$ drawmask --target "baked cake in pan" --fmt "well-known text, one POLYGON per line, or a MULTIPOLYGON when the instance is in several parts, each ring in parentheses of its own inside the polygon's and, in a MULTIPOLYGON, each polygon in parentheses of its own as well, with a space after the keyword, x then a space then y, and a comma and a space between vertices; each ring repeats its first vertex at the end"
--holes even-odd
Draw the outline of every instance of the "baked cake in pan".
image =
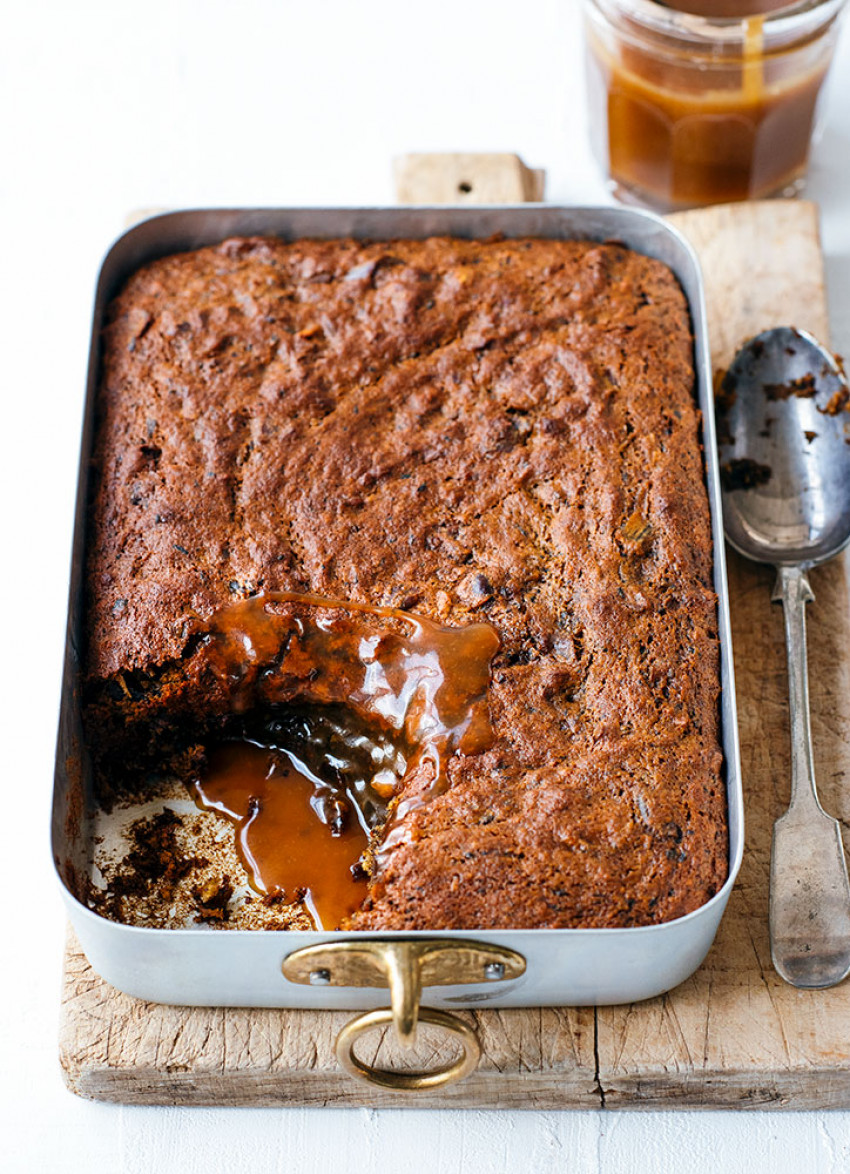
MULTIPOLYGON (((281 241, 255 237, 165 258, 137 271, 111 305, 106 323, 88 529, 85 721, 102 801, 112 804, 166 776, 193 787, 199 800, 221 754, 265 754, 239 819, 241 859, 217 883, 215 861, 193 882, 191 852, 160 823, 142 888, 194 886, 201 920, 247 925, 232 894, 243 864, 258 890, 252 925, 408 929, 638 926, 670 920, 698 908, 720 888, 727 874, 727 830, 719 735, 719 656, 710 531, 687 304, 667 267, 614 243, 544 240, 281 241), (315 822, 319 857, 359 827, 343 881, 348 903, 318 919, 306 884, 266 885, 243 833, 273 792, 283 794, 295 775, 309 779, 301 806, 315 822)), ((113 902, 105 911, 127 918, 127 905, 113 902)))

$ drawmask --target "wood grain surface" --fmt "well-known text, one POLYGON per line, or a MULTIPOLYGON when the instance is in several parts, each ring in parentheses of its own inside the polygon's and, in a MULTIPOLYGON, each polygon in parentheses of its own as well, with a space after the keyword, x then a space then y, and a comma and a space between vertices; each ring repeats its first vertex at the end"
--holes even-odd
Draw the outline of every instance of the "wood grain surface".
MULTIPOLYGON (((465 1082, 430 1093, 406 1094, 380 1090, 345 1075, 336 1064, 332 1044, 348 1013, 162 1007, 116 993, 93 972, 71 936, 66 953, 59 1054, 68 1087, 82 1096, 135 1104, 308 1105, 572 1108, 751 1107, 810 1108, 850 1107, 850 981, 824 992, 802 992, 785 985, 771 968, 767 928, 768 870, 772 823, 788 801, 790 775, 786 683, 781 610, 770 603, 772 572, 730 557, 730 584, 746 813, 745 859, 723 923, 706 962, 692 978, 662 998, 623 1007, 464 1012, 483 1044, 480 1066, 465 1082)), ((828 326, 816 208, 804 202, 769 202, 701 210, 672 218, 699 251, 704 266, 714 362, 724 367, 741 341, 769 325, 794 324, 827 341, 828 326)), ((809 611, 810 664, 816 768, 824 807, 850 827, 850 797, 844 784, 850 765, 850 619, 846 564, 840 561, 811 573, 817 599, 809 611)), ((403 1059, 387 1032, 375 1035, 371 1061, 400 1067, 445 1062, 445 1041, 425 1034, 418 1053, 403 1059)))
POLYGON ((502 153, 415 153, 398 156, 393 163, 396 198, 400 204, 509 204, 544 200, 545 171, 529 168, 517 155, 502 153))

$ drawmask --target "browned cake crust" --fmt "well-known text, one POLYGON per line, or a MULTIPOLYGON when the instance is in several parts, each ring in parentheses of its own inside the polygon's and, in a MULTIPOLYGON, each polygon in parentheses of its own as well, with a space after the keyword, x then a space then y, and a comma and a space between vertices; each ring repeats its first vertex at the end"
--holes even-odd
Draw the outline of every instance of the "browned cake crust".
POLYGON ((398 605, 453 624, 486 619, 500 634, 488 702, 497 740, 484 754, 453 757, 448 764, 449 789, 406 816, 404 843, 390 854, 356 928, 629 926, 669 920, 710 899, 727 875, 727 838, 718 731, 719 662, 710 532, 693 388, 692 341, 684 295, 666 267, 615 244, 543 241, 297 242, 251 239, 163 259, 138 272, 112 305, 106 330, 89 538, 87 687, 89 715, 101 756, 132 733, 134 717, 164 734, 193 656, 191 615, 206 619, 235 598, 262 590, 312 591, 366 603, 398 605))

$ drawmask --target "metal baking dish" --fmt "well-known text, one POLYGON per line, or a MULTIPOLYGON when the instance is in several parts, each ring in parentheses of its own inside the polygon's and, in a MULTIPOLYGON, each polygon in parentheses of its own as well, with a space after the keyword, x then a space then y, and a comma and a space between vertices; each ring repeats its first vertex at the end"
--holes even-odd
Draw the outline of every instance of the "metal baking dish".
POLYGON ((96 291, 78 491, 53 810, 53 853, 72 925, 94 969, 120 990, 143 999, 176 1004, 297 1008, 381 1008, 389 986, 393 1008, 363 1017, 341 1033, 338 1055, 347 1068, 395 1087, 421 1087, 457 1077, 474 1067, 477 1046, 464 1022, 441 1011, 418 1007, 421 986, 429 987, 428 1001, 436 1007, 582 1005, 621 1003, 648 998, 676 986, 697 968, 712 942, 742 858, 743 810, 720 494, 702 281, 696 257, 687 242, 663 221, 650 214, 624 209, 571 209, 538 205, 518 207, 187 211, 158 216, 131 229, 117 241, 104 260, 96 291), (138 928, 112 922, 89 910, 74 894, 76 880, 91 868, 92 791, 80 721, 79 684, 87 475, 100 356, 100 325, 107 304, 130 273, 153 258, 216 243, 229 236, 261 234, 291 239, 348 236, 364 239, 419 238, 437 234, 474 238, 494 235, 615 240, 666 263, 678 277, 688 299, 695 337, 695 362, 713 533, 722 676, 722 725, 730 840, 729 875, 721 890, 702 908, 670 923, 640 928, 506 931, 466 932, 361 933, 138 928), (462 1061, 439 1073, 409 1075, 374 1072, 353 1056, 353 1040, 362 1029, 393 1019, 402 1039, 409 1039, 416 1025, 417 1015, 459 1035, 463 1049, 462 1061))

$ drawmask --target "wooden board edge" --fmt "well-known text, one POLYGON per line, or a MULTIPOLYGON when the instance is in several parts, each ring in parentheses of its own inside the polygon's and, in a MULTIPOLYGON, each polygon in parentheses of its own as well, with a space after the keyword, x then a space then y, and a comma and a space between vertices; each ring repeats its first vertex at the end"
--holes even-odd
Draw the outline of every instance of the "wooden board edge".
POLYGON ((510 1109, 555 1110, 565 1109, 598 1110, 604 1106, 595 1083, 567 1082, 551 1077, 543 1079, 525 1074, 521 1083, 509 1084, 499 1071, 468 1077, 463 1083, 431 1092, 411 1093, 388 1091, 340 1073, 325 1072, 280 1076, 260 1072, 200 1074, 196 1072, 166 1074, 151 1068, 132 1068, 110 1071, 94 1068, 66 1074, 66 1088, 83 1099, 116 1104, 160 1106, 227 1107, 315 1107, 405 1109, 510 1109))
POLYGON ((698 1073, 671 1073, 663 1076, 637 1075, 632 1078, 615 1077, 608 1081, 602 1074, 601 1087, 605 1110, 633 1111, 684 1110, 729 1110, 816 1111, 831 1109, 850 1109, 850 1069, 821 1066, 791 1069, 776 1074, 744 1070, 702 1071, 698 1073))

